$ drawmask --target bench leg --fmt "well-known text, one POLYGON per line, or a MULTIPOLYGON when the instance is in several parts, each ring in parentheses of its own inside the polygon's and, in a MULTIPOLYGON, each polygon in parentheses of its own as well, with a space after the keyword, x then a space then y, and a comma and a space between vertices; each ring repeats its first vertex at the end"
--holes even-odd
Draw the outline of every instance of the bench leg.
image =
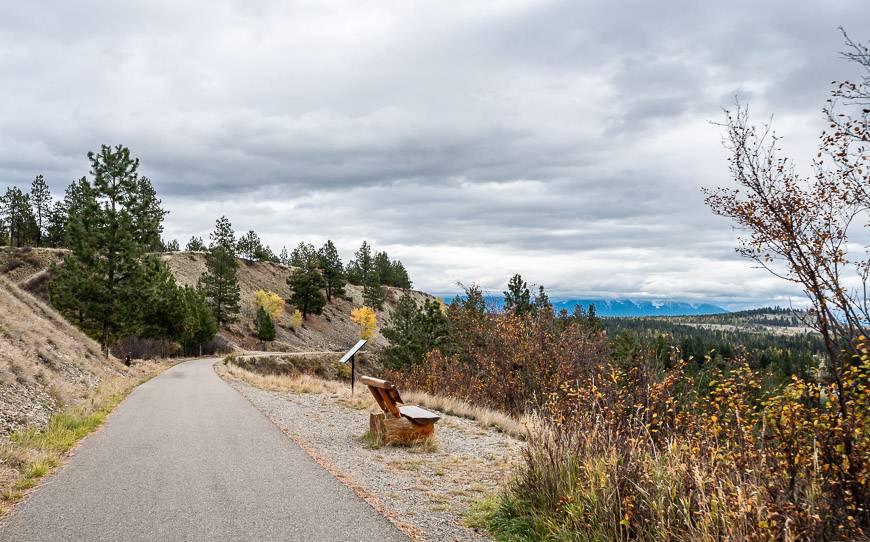
POLYGON ((378 446, 395 445, 408 445, 424 441, 435 434, 434 424, 415 424, 405 418, 388 417, 383 413, 370 413, 370 432, 373 440, 378 446))

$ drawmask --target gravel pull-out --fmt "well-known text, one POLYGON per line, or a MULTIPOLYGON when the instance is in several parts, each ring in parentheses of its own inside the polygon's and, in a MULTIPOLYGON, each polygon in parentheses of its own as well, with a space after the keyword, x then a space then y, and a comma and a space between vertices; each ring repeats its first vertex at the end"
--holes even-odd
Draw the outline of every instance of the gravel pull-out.
MULTIPOLYGON (((230 384, 327 468, 417 539, 435 541, 471 541, 488 540, 487 534, 464 527, 463 518, 472 503, 497 492, 504 484, 519 457, 520 441, 466 419, 445 415, 437 425, 436 450, 427 447, 405 448, 401 447, 369 448, 361 437, 368 429, 369 411, 352 406, 346 399, 328 394, 281 392, 263 390, 232 379, 230 384)), ((369 393, 364 386, 355 393, 369 393)))

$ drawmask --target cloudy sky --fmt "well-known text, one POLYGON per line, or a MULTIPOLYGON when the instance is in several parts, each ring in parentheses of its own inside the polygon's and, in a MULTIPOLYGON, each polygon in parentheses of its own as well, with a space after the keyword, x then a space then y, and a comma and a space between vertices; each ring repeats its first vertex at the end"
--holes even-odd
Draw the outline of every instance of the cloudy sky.
POLYGON ((854 69, 836 56, 842 45, 838 24, 863 41, 870 22, 867 0, 687 2, 613 2, 500 0, 451 2, 401 1, 126 0, 121 2, 35 0, 0 4, 0 186, 26 186, 38 172, 45 175, 56 195, 88 170, 85 153, 104 144, 127 144, 142 161, 141 171, 152 179, 169 211, 165 235, 185 243, 191 234, 206 235, 219 215, 228 215, 237 231, 255 229, 276 251, 304 240, 318 245, 330 237, 348 258, 364 238, 406 264, 418 288, 437 293, 455 292, 457 280, 498 291, 515 271, 553 291, 553 297, 605 296, 711 301, 734 307, 787 301, 798 293, 734 255, 735 232, 706 208, 699 188, 728 183, 721 131, 712 124, 738 95, 760 121, 772 116, 788 151, 808 160, 823 124, 820 110, 832 80, 854 76, 854 69))

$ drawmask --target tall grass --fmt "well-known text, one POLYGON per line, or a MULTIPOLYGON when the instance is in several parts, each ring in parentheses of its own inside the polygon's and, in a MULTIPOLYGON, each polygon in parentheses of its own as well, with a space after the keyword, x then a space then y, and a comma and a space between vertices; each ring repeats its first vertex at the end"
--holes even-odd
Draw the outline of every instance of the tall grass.
MULTIPOLYGON (((521 469, 483 523, 505 540, 641 541, 787 541, 866 540, 868 521, 866 497, 870 451, 867 395, 855 401, 854 420, 838 420, 829 401, 813 405, 813 398, 831 397, 832 389, 795 379, 787 387, 761 394, 760 377, 743 364, 720 372, 708 390, 694 395, 686 391, 696 384, 680 365, 656 382, 638 378, 639 372, 603 367, 586 381, 566 388, 548 406, 549 416, 540 430, 529 435, 521 469), (837 444, 836 434, 852 430, 857 449, 847 450, 837 444)), ((870 364, 865 360, 852 371, 845 386, 865 391, 870 378, 870 364)))

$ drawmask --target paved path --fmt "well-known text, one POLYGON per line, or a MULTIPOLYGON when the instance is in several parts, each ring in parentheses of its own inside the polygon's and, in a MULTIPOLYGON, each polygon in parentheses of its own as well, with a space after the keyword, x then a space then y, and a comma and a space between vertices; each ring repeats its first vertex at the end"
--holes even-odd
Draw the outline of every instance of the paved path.
POLYGON ((406 541, 404 536, 363 501, 314 462, 267 419, 213 372, 213 360, 198 360, 180 364, 136 389, 118 408, 102 430, 87 438, 58 474, 44 481, 0 527, 0 540, 30 541, 57 540, 120 541, 149 540, 203 540, 406 541))

